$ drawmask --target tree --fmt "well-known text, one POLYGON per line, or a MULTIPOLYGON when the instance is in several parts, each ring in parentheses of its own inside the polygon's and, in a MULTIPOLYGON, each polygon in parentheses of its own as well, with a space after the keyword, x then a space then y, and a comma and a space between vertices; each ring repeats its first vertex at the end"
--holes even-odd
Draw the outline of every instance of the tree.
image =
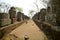
POLYGON ((41 3, 39 4, 41 4, 46 8, 49 1, 50 0, 36 0, 35 1, 33 4, 36 6, 37 10, 38 11, 30 10, 29 13, 32 17, 34 12, 39 12, 40 10, 38 3, 38 1, 41 3))
POLYGON ((35 11, 33 10, 29 10, 29 15, 32 19, 32 15, 33 16, 35 11))
POLYGON ((38 12, 39 10, 39 6, 38 8, 37 0, 34 2, 34 3, 37 9, 38 12))
POLYGON ((6 3, 0 3, 0 13, 2 8, 3 10, 4 11, 2 12, 7 13, 9 8, 10 8, 10 5, 6 3))
POLYGON ((42 2, 46 4, 51 0, 39 0, 42 2))
POLYGON ((23 12, 23 8, 15 7, 16 9, 17 10, 21 12, 23 12))
POLYGON ((0 5, 0 13, 1 11, 1 3, 0 5))
POLYGON ((41 3, 39 4, 41 4, 45 7, 47 7, 47 5, 49 1, 49 0, 35 0, 35 2, 33 3, 36 7, 37 8, 37 12, 41 11, 40 10, 38 4, 37 5, 38 1, 41 3))
POLYGON ((51 1, 49 0, 40 0, 41 4, 43 4, 45 6, 51 1))

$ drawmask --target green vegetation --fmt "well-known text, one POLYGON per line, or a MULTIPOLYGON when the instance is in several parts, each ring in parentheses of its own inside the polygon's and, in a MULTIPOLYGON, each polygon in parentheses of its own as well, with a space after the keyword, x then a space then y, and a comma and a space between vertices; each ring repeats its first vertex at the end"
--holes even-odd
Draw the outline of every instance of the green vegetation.
POLYGON ((17 10, 21 12, 23 12, 23 8, 15 7, 16 9, 17 10))

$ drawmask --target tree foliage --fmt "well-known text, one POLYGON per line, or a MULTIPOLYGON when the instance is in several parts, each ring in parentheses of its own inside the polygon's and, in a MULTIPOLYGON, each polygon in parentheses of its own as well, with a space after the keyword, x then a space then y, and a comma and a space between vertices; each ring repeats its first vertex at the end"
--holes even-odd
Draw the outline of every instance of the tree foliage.
POLYGON ((39 0, 42 2, 46 4, 51 0, 39 0))
POLYGON ((37 10, 38 11, 30 10, 29 14, 32 16, 34 12, 39 12, 40 10, 38 3, 38 1, 40 2, 39 3, 43 5, 45 7, 47 7, 48 2, 50 1, 48 0, 36 0, 35 1, 33 4, 36 6, 37 10))
POLYGON ((32 10, 31 9, 30 13, 36 12, 32 10))
POLYGON ((23 12, 23 8, 15 7, 16 9, 17 10, 21 12, 23 12))
POLYGON ((6 3, 0 3, 0 12, 2 12, 1 8, 2 10, 3 8, 3 12, 6 13, 7 13, 9 8, 10 8, 10 5, 6 3))
POLYGON ((38 0, 36 0, 34 3, 37 9, 37 11, 39 11, 39 7, 37 3, 38 0))

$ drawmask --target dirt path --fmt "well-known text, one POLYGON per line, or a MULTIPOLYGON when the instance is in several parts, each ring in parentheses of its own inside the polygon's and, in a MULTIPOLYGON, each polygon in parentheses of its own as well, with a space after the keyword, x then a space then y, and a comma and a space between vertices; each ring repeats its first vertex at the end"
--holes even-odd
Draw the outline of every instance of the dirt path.
POLYGON ((9 35, 12 37, 6 36, 5 39, 6 37, 9 37, 8 39, 5 40, 8 40, 9 38, 13 40, 18 40, 19 39, 19 40, 24 40, 24 37, 28 36, 27 37, 30 38, 28 40, 47 40, 46 36, 44 34, 37 26, 34 22, 33 20, 30 20, 24 23, 20 26, 11 32, 9 35), (12 36, 11 35, 12 35, 12 36), (13 37, 14 36, 14 37, 13 37), (17 38, 17 39, 16 39, 17 38))

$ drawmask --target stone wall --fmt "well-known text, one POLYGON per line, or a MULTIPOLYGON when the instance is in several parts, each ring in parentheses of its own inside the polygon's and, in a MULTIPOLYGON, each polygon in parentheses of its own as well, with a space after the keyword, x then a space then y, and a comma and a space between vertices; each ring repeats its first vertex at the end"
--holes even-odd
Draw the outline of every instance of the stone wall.
POLYGON ((17 15, 17 21, 23 21, 27 19, 29 19, 29 17, 25 15, 23 14, 25 13, 18 12, 17 15))
POLYGON ((31 19, 27 16, 25 15, 23 16, 24 20, 26 20, 31 19))
POLYGON ((0 19, 7 19, 5 18, 9 19, 9 14, 5 13, 0 13, 0 19))
POLYGON ((46 10, 48 10, 46 12, 45 21, 53 25, 57 24, 56 23, 56 14, 52 13, 52 9, 49 5, 46 10))
POLYGON ((41 9, 41 11, 35 14, 32 19, 37 21, 41 22, 45 21, 46 9, 42 8, 44 9, 41 9))
POLYGON ((9 18, 9 14, 5 13, 0 13, 0 27, 3 26, 7 25, 11 23, 11 20, 9 18))
POLYGON ((40 14, 40 18, 42 22, 45 21, 46 9, 44 7, 42 10, 41 8, 40 14))
POLYGON ((52 0, 52 3, 53 13, 57 14, 56 15, 56 22, 60 27, 60 0, 52 0))
POLYGON ((18 12, 17 15, 17 21, 19 21, 24 20, 22 18, 23 14, 20 12, 18 12))
POLYGON ((50 7, 50 13, 48 14, 51 14, 47 17, 51 16, 50 17, 49 19, 51 19, 51 22, 55 25, 60 25, 60 0, 50 0, 50 4, 49 2, 48 7, 50 7))

